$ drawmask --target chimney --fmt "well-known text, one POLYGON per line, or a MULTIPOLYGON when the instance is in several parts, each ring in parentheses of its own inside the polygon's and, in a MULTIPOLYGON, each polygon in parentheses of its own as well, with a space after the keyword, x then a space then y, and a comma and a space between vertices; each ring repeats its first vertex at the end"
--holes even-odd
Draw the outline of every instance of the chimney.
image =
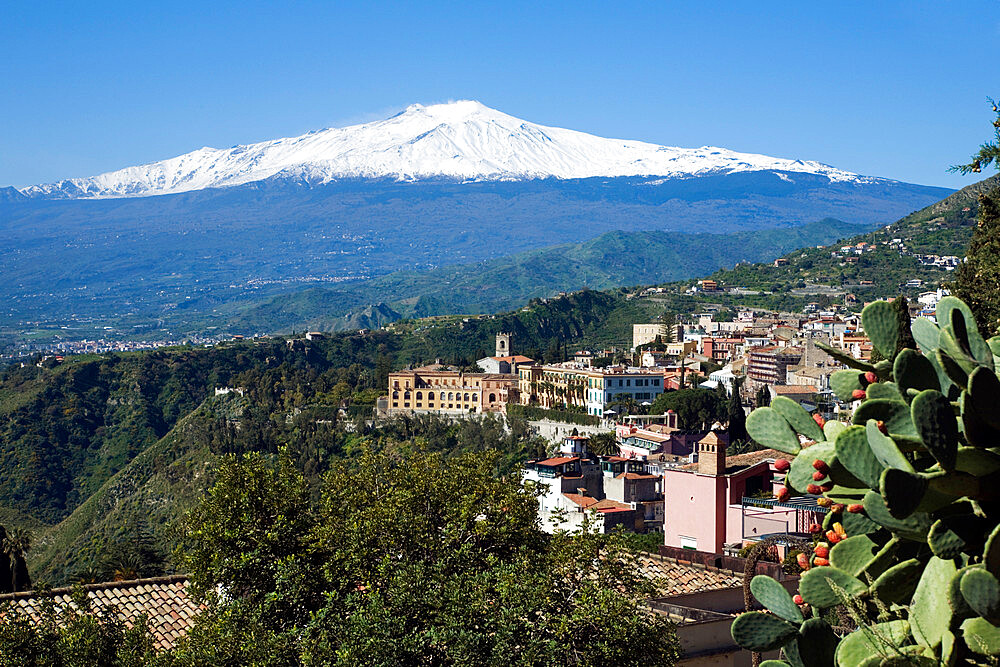
POLYGON ((726 446, 718 437, 715 432, 711 432, 697 443, 698 463, 698 472, 705 475, 716 476, 724 475, 726 470, 726 446))
POLYGON ((587 496, 587 488, 583 487, 578 487, 577 490, 578 494, 582 496, 587 496))

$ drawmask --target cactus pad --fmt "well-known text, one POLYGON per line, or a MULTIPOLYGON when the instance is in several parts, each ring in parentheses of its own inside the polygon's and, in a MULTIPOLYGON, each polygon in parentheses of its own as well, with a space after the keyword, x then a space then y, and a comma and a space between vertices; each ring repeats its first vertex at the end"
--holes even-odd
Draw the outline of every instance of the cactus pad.
POLYGON ((992 622, 1000 622, 1000 583, 994 575, 984 569, 976 568, 965 573, 960 582, 960 591, 971 609, 977 614, 992 622))
POLYGON ((764 612, 749 612, 740 615, 732 622, 731 631, 733 639, 741 646, 753 651, 769 651, 777 649, 798 633, 798 627, 774 615, 764 612))
POLYGON ((893 375, 901 393, 905 395, 908 389, 922 390, 929 389, 940 389, 940 385, 938 375, 933 365, 928 359, 912 349, 904 348, 894 360, 893 375))
POLYGON ((788 422, 779 412, 767 407, 755 409, 746 419, 746 428, 749 435, 757 442, 766 447, 772 448, 790 454, 797 454, 801 448, 798 437, 788 422))
POLYGON ((779 413, 796 432, 813 441, 821 441, 825 440, 824 432, 809 413, 799 404, 792 400, 779 395, 772 400, 770 408, 779 413))
POLYGON ((850 401, 854 399, 852 395, 855 390, 863 389, 861 379, 863 374, 857 371, 851 370, 838 370, 831 374, 829 382, 831 390, 843 401, 850 401))
POLYGON ((867 590, 867 586, 855 577, 844 571, 832 566, 824 566, 811 569, 802 574, 799 584, 799 591, 805 602, 820 608, 832 607, 840 604, 844 601, 836 588, 838 588, 851 598, 862 594, 867 590))
POLYGON ((949 400, 936 390, 929 389, 919 393, 913 400, 911 404, 912 419, 919 436, 930 453, 938 462, 942 469, 954 470, 957 450, 958 432, 954 411, 949 400))
POLYGON ((912 598, 909 618, 912 632, 919 643, 932 649, 940 645, 943 633, 948 630, 952 617, 951 607, 942 603, 942 592, 947 590, 950 581, 957 571, 954 561, 931 557, 924 569, 912 598))
POLYGON ((984 422, 994 429, 1000 430, 1000 380, 993 371, 985 367, 979 367, 970 374, 968 385, 969 398, 966 402, 966 408, 971 407, 984 422))
POLYGON ((862 312, 862 324, 866 333, 873 344, 884 357, 891 359, 895 353, 900 334, 896 312, 892 305, 886 301, 876 301, 866 306, 862 312))
POLYGON ((867 440, 872 453, 885 468, 892 468, 909 472, 913 472, 913 467, 909 460, 905 457, 893 440, 881 432, 875 420, 869 419, 865 425, 867 440))
POLYGON ((879 546, 866 535, 854 535, 837 543, 831 548, 829 559, 832 566, 842 570, 853 576, 858 576, 874 559, 876 554, 879 550, 879 546))
POLYGON ((762 605, 777 616, 794 623, 800 623, 804 620, 801 611, 783 585, 770 577, 762 575, 758 575, 751 579, 750 588, 753 595, 762 605))
POLYGON ((869 445, 865 426, 851 426, 840 433, 834 443, 838 461, 855 477, 868 487, 874 489, 878 488, 881 474, 884 467, 873 453, 869 445))
POLYGON ((881 574, 873 583, 870 588, 871 593, 887 604, 904 604, 909 601, 920 579, 923 568, 922 563, 916 559, 909 559, 893 566, 881 574))
POLYGON ((871 627, 863 627, 843 638, 838 647, 836 654, 837 664, 843 667, 852 667, 863 664, 867 660, 874 656, 879 659, 896 654, 896 648, 906 642, 910 635, 909 623, 905 620, 896 620, 883 623, 878 623, 871 627))
POLYGON ((852 419, 855 424, 863 425, 869 420, 883 421, 890 434, 917 437, 918 435, 912 420, 910 408, 905 402, 899 400, 885 399, 871 399, 863 402, 855 411, 852 419))
POLYGON ((976 617, 965 620, 961 626, 964 641, 969 648, 975 652, 984 655, 1000 655, 1000 628, 992 624, 985 619, 976 617))

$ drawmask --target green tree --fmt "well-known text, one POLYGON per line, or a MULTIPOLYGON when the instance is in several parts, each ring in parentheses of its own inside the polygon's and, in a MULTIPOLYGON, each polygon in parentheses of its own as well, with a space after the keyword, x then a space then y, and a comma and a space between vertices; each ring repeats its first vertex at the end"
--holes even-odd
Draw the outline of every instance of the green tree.
POLYGON ((161 664, 153 648, 153 640, 142 617, 130 627, 113 613, 101 613, 93 609, 85 591, 78 589, 72 595, 73 604, 56 604, 52 598, 45 599, 36 618, 30 618, 15 611, 6 611, 0 627, 0 667, 81 667, 88 665, 107 667, 142 667, 161 664))
POLYGON ((982 194, 979 198, 978 223, 967 251, 966 260, 955 271, 955 278, 951 287, 953 294, 967 303, 975 316, 978 327, 987 335, 1000 332, 1000 190, 982 194))
MULTIPOLYGON (((966 260, 955 272, 955 280, 951 287, 954 294, 967 303, 974 315, 978 326, 985 336, 1000 332, 1000 190, 979 195, 978 222, 966 254, 966 260)), ((980 173, 983 168, 992 164, 1000 171, 1000 109, 993 99, 988 98, 996 118, 993 122, 994 139, 982 144, 969 163, 951 167, 951 171, 956 171, 963 174, 980 173)))
POLYGON ((728 418, 727 402, 715 391, 698 388, 691 388, 663 393, 658 397, 649 410, 650 414, 662 414, 671 409, 677 414, 679 427, 683 429, 698 430, 706 430, 716 421, 725 422, 728 418))
POLYGON ((733 381, 732 391, 728 398, 727 407, 728 429, 730 437, 730 442, 742 441, 747 439, 746 424, 746 414, 743 407, 741 396, 741 389, 744 379, 736 377, 733 381))
POLYGON ((270 462, 258 455, 224 461, 214 491, 185 522, 183 554, 199 591, 208 596, 211 606, 176 653, 176 665, 336 665, 671 664, 677 655, 677 642, 666 620, 642 612, 640 602, 652 589, 631 562, 622 538, 591 533, 546 535, 538 526, 536 495, 515 477, 497 477, 500 454, 488 452, 452 457, 417 450, 400 455, 367 450, 356 461, 337 463, 325 478, 319 501, 309 502, 305 482, 290 464, 270 462))

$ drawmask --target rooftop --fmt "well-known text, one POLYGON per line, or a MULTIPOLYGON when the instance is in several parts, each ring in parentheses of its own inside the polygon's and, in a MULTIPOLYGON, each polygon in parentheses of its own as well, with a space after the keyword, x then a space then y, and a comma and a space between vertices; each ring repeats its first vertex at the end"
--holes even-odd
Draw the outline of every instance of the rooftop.
MULTIPOLYGON (((180 638, 185 635, 193 624, 195 617, 205 608, 193 600, 188 594, 189 578, 186 574, 126 581, 88 584, 81 587, 86 593, 95 611, 115 610, 116 616, 130 628, 140 615, 145 614, 154 646, 158 650, 172 648, 180 638)), ((75 587, 63 587, 44 592, 32 591, 0 595, 0 604, 10 603, 12 612, 24 614, 33 621, 39 622, 47 601, 52 600, 57 610, 73 605, 72 598, 75 587)))

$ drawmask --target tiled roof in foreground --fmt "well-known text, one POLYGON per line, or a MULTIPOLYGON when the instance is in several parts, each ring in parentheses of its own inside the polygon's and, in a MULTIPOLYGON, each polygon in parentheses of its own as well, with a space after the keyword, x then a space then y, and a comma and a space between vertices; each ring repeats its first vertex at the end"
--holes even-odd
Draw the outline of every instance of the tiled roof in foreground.
POLYGON ((710 590, 743 586, 743 574, 695 563, 681 562, 672 558, 651 554, 640 554, 635 557, 640 570, 648 577, 653 579, 659 590, 659 595, 666 596, 694 593, 710 590))
MULTIPOLYGON (((204 607, 196 603, 188 594, 189 578, 186 574, 117 582, 110 582, 82 585, 82 589, 86 591, 95 612, 102 612, 114 606, 119 619, 124 621, 130 628, 142 613, 149 617, 147 622, 156 650, 162 650, 173 647, 179 639, 185 635, 192 625, 196 616, 204 607)), ((6 611, 7 603, 33 620, 38 620, 45 599, 54 599, 57 609, 73 604, 72 599, 73 587, 64 587, 45 592, 32 591, 0 595, 0 611, 6 611)))

